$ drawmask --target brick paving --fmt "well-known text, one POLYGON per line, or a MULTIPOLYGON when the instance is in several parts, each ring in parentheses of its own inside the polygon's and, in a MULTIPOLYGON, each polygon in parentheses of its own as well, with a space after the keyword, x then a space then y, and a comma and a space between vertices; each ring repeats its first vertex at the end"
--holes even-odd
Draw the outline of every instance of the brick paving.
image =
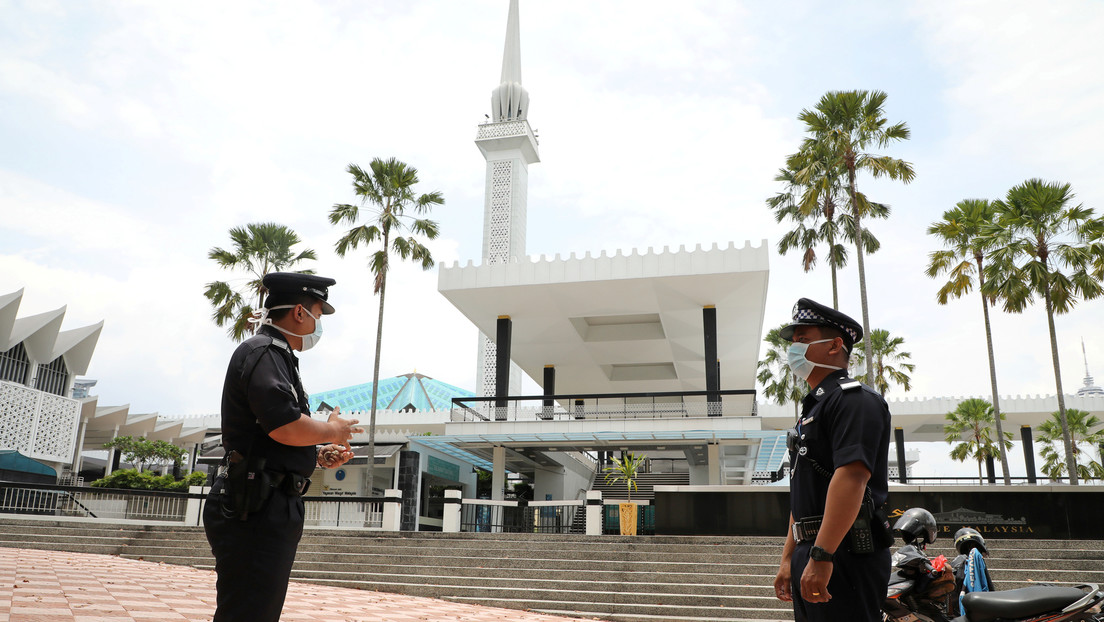
MULTIPOLYGON (((22 549, 0 548, 0 622, 111 622, 210 621, 215 601, 215 572, 179 566, 126 559, 114 556, 22 549)), ((329 622, 494 622, 506 620, 520 622, 579 622, 579 619, 463 604, 434 599, 292 582, 281 618, 283 622, 314 620, 329 622)))

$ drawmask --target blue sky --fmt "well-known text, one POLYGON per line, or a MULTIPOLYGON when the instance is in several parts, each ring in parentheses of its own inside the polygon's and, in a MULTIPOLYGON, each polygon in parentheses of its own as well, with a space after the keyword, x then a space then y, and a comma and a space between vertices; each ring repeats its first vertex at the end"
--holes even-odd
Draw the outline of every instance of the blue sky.
MULTIPOLYGON (((423 190, 441 190, 447 204, 434 212, 444 233, 431 247, 439 262, 479 260, 485 164, 472 142, 499 76, 507 4, 504 0, 380 2, 0 2, 0 281, 0 293, 25 288, 21 316, 68 305, 65 328, 106 320, 89 376, 97 379, 101 404, 132 404, 132 411, 177 415, 215 412, 230 343, 210 321, 202 284, 226 277, 205 258, 208 248, 228 245, 228 228, 267 219, 292 226, 320 256, 313 268, 337 279, 338 314, 328 319, 324 346, 302 358, 309 390, 326 390, 370 380, 376 313, 363 255, 340 259, 330 251, 339 234, 324 218, 332 203, 352 201, 345 165, 393 155, 420 169, 423 190)), ((1037 2, 523 2, 521 8, 523 82, 531 95, 530 121, 540 134, 542 162, 530 168, 528 253, 532 255, 749 241, 774 245, 782 231, 763 204, 778 188, 771 177, 803 137, 796 116, 829 89, 886 90, 888 118, 909 123, 913 137, 884 151, 914 163, 917 179, 909 186, 860 178, 860 189, 893 207, 891 220, 871 224, 885 246, 867 260, 872 324, 904 337, 917 367, 911 396, 984 395, 989 388, 979 305, 975 296, 941 307, 933 301, 938 284, 922 274, 927 253, 937 247, 923 229, 962 198, 999 198, 1011 186, 1033 176, 1069 182, 1083 204, 1104 211, 1104 183, 1099 174, 1103 106, 1104 4, 1089 1, 1037 2)), ((385 326, 383 377, 416 370, 458 386, 474 386, 476 332, 436 291, 436 274, 402 266, 394 271, 385 326)), ((1038 304, 1019 316, 994 314, 1001 394, 1046 394, 1055 391, 1044 316, 1038 304)), ((1079 339, 1085 337, 1091 365, 1104 377, 1101 301, 1090 301, 1057 320, 1064 384, 1071 393, 1084 376, 1079 339)), ((765 328, 783 322, 797 297, 831 299, 828 272, 801 273, 796 256, 774 256, 765 328)), ((854 265, 841 273, 842 309, 860 315, 854 265)))

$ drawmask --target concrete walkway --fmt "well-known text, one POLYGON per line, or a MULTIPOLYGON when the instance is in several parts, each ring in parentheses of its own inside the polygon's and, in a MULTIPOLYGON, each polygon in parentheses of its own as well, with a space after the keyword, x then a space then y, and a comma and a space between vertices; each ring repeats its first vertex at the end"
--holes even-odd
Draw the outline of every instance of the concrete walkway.
MULTIPOLYGON (((22 549, 0 548, 0 622, 113 622, 210 621, 215 601, 215 573, 194 568, 131 560, 113 556, 22 549)), ((496 622, 500 621, 535 622, 578 622, 578 619, 456 603, 440 600, 292 582, 289 589, 281 620, 285 622, 316 620, 327 622, 496 622)))

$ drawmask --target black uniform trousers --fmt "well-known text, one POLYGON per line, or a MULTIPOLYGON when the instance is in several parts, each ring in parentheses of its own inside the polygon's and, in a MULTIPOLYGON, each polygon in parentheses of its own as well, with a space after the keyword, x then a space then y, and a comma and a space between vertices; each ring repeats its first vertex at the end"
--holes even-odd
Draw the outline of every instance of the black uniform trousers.
POLYGON ((241 522, 236 516, 227 517, 222 514, 219 496, 224 480, 218 477, 208 497, 203 516, 206 535, 216 561, 217 585, 217 608, 212 622, 278 622, 280 617, 297 548, 303 531, 304 517, 304 501, 297 495, 288 496, 279 486, 275 489, 264 507, 241 522))
POLYGON ((791 559, 792 590, 795 622, 878 622, 882 620, 881 607, 886 598, 890 572, 890 552, 888 548, 877 550, 869 554, 856 554, 846 551, 847 538, 836 551, 832 575, 828 584, 828 591, 833 597, 826 603, 811 603, 804 600, 800 593, 800 580, 808 561, 812 542, 797 543, 791 559))

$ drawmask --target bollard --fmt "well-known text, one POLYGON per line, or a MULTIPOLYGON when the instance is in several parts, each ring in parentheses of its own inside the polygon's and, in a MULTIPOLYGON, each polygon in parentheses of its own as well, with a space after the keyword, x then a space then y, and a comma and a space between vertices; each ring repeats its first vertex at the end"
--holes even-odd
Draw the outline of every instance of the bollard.
POLYGON ((397 489, 386 489, 384 495, 383 511, 382 530, 387 531, 400 531, 402 504, 402 491, 397 489))
POLYGON ((442 522, 442 531, 450 533, 458 533, 461 529, 462 490, 444 490, 444 504, 442 522))
POLYGON ((602 492, 598 490, 587 491, 585 511, 586 521, 586 535, 602 535, 603 509, 602 492))

